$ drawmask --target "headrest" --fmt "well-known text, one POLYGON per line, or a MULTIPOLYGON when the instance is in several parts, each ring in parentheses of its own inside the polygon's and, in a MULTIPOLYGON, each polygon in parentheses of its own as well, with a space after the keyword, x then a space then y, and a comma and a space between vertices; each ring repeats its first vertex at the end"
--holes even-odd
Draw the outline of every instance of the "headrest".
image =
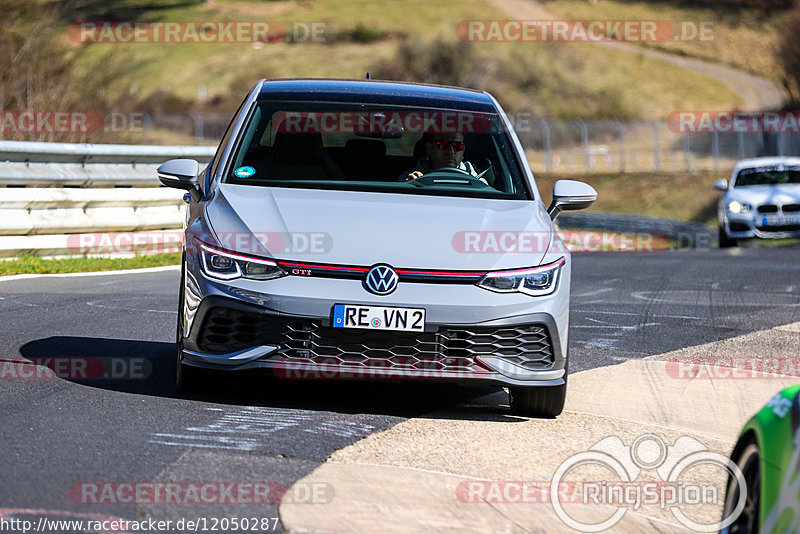
POLYGON ((379 140, 351 139, 345 143, 345 150, 349 156, 364 159, 377 159, 385 157, 387 151, 384 142, 379 140))
POLYGON ((321 133, 294 133, 280 132, 276 135, 273 147, 273 158, 277 160, 292 160, 290 161, 312 159, 316 157, 316 153, 318 148, 322 147, 322 137, 321 133))

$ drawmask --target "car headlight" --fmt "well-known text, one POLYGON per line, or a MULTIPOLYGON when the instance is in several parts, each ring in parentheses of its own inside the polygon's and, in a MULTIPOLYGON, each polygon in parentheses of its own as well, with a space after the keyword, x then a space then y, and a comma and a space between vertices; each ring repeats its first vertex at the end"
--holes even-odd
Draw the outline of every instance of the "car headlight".
POLYGON ((224 280, 229 280, 241 277, 250 279, 265 280, 286 276, 286 272, 274 261, 246 256, 217 249, 206 244, 195 238, 196 243, 200 250, 201 259, 200 264, 204 273, 211 277, 224 280))
POLYGON ((727 206, 728 211, 733 214, 746 213, 750 211, 751 207, 749 204, 733 200, 728 203, 727 206))
POLYGON ((518 292, 534 296, 548 295, 554 292, 557 286, 560 270, 566 261, 563 257, 554 262, 534 268, 492 272, 486 274, 477 284, 478 286, 492 291, 504 293, 518 292))

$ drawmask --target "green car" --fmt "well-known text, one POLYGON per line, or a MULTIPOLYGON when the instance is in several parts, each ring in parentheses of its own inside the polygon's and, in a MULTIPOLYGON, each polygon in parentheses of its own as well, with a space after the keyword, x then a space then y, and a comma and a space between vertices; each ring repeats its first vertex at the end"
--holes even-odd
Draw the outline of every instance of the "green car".
POLYGON ((745 424, 730 459, 737 464, 744 476, 746 487, 742 488, 735 477, 729 476, 723 515, 723 520, 729 516, 738 503, 742 492, 746 495, 745 505, 739 516, 727 527, 719 532, 727 534, 742 533, 800 533, 800 431, 800 384, 781 390, 756 414, 745 424))

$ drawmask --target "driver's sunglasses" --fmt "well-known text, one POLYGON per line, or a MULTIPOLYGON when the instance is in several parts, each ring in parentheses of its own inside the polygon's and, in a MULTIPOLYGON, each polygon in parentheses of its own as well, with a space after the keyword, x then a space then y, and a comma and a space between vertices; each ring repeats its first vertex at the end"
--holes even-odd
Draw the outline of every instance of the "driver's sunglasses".
POLYGON ((438 140, 434 142, 435 146, 440 150, 445 150, 449 148, 449 147, 453 147, 454 151, 459 152, 465 150, 465 143, 462 141, 438 140))

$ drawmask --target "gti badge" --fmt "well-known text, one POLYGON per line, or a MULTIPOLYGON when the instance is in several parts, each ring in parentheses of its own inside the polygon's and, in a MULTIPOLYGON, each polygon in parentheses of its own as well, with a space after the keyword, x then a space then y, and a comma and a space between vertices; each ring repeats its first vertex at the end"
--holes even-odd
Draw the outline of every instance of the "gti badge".
POLYGON ((373 293, 379 295, 387 295, 393 292, 396 288, 398 284, 398 276, 394 269, 387 265, 376 265, 369 270, 366 276, 365 285, 368 290, 373 293))

